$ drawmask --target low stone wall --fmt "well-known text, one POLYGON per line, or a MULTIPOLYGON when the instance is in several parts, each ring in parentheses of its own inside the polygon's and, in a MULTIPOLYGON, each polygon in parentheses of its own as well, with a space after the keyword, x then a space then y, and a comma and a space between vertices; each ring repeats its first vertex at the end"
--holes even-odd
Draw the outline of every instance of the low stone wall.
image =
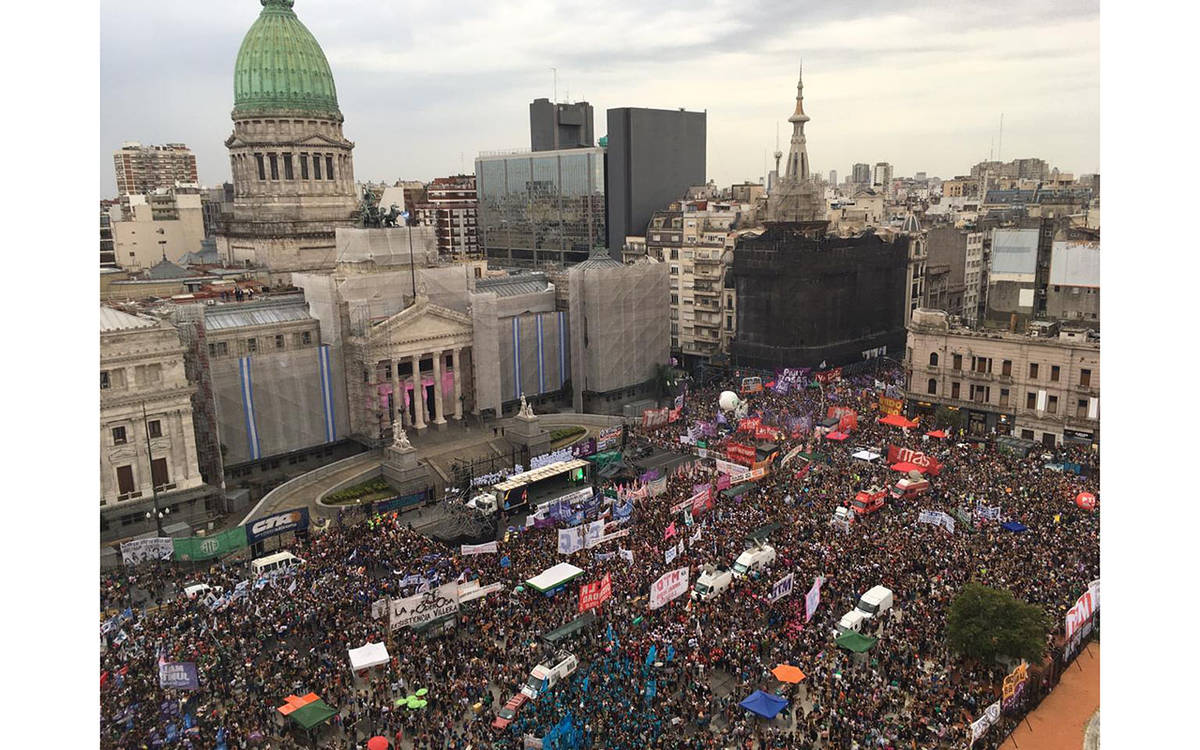
MULTIPOLYGON (((616 415, 608 415, 584 413, 563 412, 551 414, 538 415, 538 425, 547 430, 559 427, 577 425, 587 427, 596 427, 600 428, 612 426, 621 425, 624 421, 623 417, 616 415)), ((513 423, 513 418, 504 421, 506 427, 513 423)))
POLYGON ((339 507, 353 507, 352 504, 343 505, 327 504, 325 499, 331 494, 367 481, 377 476, 382 476, 383 470, 382 461, 372 466, 364 467, 363 471, 352 476, 324 490, 317 498, 316 507, 317 515, 324 518, 336 518, 339 507))
POLYGON ((376 468, 381 459, 379 451, 371 451, 364 453, 360 453, 315 469, 286 482, 267 493, 242 521, 243 525, 249 523, 259 512, 261 508, 269 506, 276 500, 300 489, 316 484, 321 480, 357 462, 376 461, 376 468))

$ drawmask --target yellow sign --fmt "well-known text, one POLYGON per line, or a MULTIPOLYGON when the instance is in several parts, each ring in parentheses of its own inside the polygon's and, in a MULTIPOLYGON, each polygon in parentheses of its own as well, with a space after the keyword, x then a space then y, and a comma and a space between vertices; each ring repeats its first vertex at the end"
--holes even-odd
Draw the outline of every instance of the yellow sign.
POLYGON ((1003 696, 1005 700, 1011 699, 1018 686, 1026 680, 1028 676, 1027 671, 1028 664, 1023 660, 1012 672, 1004 678, 1002 690, 1003 696))
POLYGON ((903 408, 903 400, 883 396, 879 396, 879 408, 880 412, 886 415, 899 415, 903 408))

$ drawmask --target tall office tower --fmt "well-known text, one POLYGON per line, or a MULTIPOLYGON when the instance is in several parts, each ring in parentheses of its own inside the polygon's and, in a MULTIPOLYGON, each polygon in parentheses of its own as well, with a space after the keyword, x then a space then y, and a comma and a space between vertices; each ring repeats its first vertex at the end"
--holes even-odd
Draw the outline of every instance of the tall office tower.
POLYGON ((863 163, 855 163, 852 168, 852 182, 859 185, 869 185, 871 182, 871 168, 869 164, 863 163))
POLYGON ((608 200, 607 221, 609 254, 619 262, 626 236, 643 236, 652 213, 683 197, 688 187, 706 183, 706 112, 637 108, 616 108, 607 111, 608 124, 605 181, 608 200))
POLYGON ((836 170, 829 170, 828 180, 830 186, 836 187, 838 183, 838 174, 836 170))
POLYGON ((530 120, 531 150, 542 151, 594 146, 594 115, 592 106, 587 101, 570 104, 564 103, 551 103, 547 98, 539 98, 530 103, 530 120))

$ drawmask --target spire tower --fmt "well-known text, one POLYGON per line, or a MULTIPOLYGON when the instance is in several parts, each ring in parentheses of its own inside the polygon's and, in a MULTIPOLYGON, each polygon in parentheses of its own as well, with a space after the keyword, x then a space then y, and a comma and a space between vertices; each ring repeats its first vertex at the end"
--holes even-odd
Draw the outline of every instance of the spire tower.
POLYGON ((802 62, 798 81, 795 111, 787 120, 793 124, 793 131, 788 158, 786 177, 793 181, 805 181, 809 179, 810 175, 804 130, 804 126, 810 119, 803 110, 803 95, 802 62))

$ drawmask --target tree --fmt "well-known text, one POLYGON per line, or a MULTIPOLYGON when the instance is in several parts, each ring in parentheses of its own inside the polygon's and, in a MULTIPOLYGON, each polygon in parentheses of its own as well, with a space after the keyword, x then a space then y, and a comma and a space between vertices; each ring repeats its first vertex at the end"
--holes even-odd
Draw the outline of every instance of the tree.
POLYGON ((992 588, 973 582, 967 584, 958 592, 948 611, 946 632, 950 646, 964 657, 973 658, 989 663, 999 656, 1021 658, 1037 664, 1043 659, 1050 623, 1041 607, 1020 601, 1010 591, 992 588))
POLYGON ((962 414, 961 410, 953 409, 940 405, 936 408, 934 418, 936 423, 939 427, 947 429, 956 430, 960 429, 962 425, 962 414))

